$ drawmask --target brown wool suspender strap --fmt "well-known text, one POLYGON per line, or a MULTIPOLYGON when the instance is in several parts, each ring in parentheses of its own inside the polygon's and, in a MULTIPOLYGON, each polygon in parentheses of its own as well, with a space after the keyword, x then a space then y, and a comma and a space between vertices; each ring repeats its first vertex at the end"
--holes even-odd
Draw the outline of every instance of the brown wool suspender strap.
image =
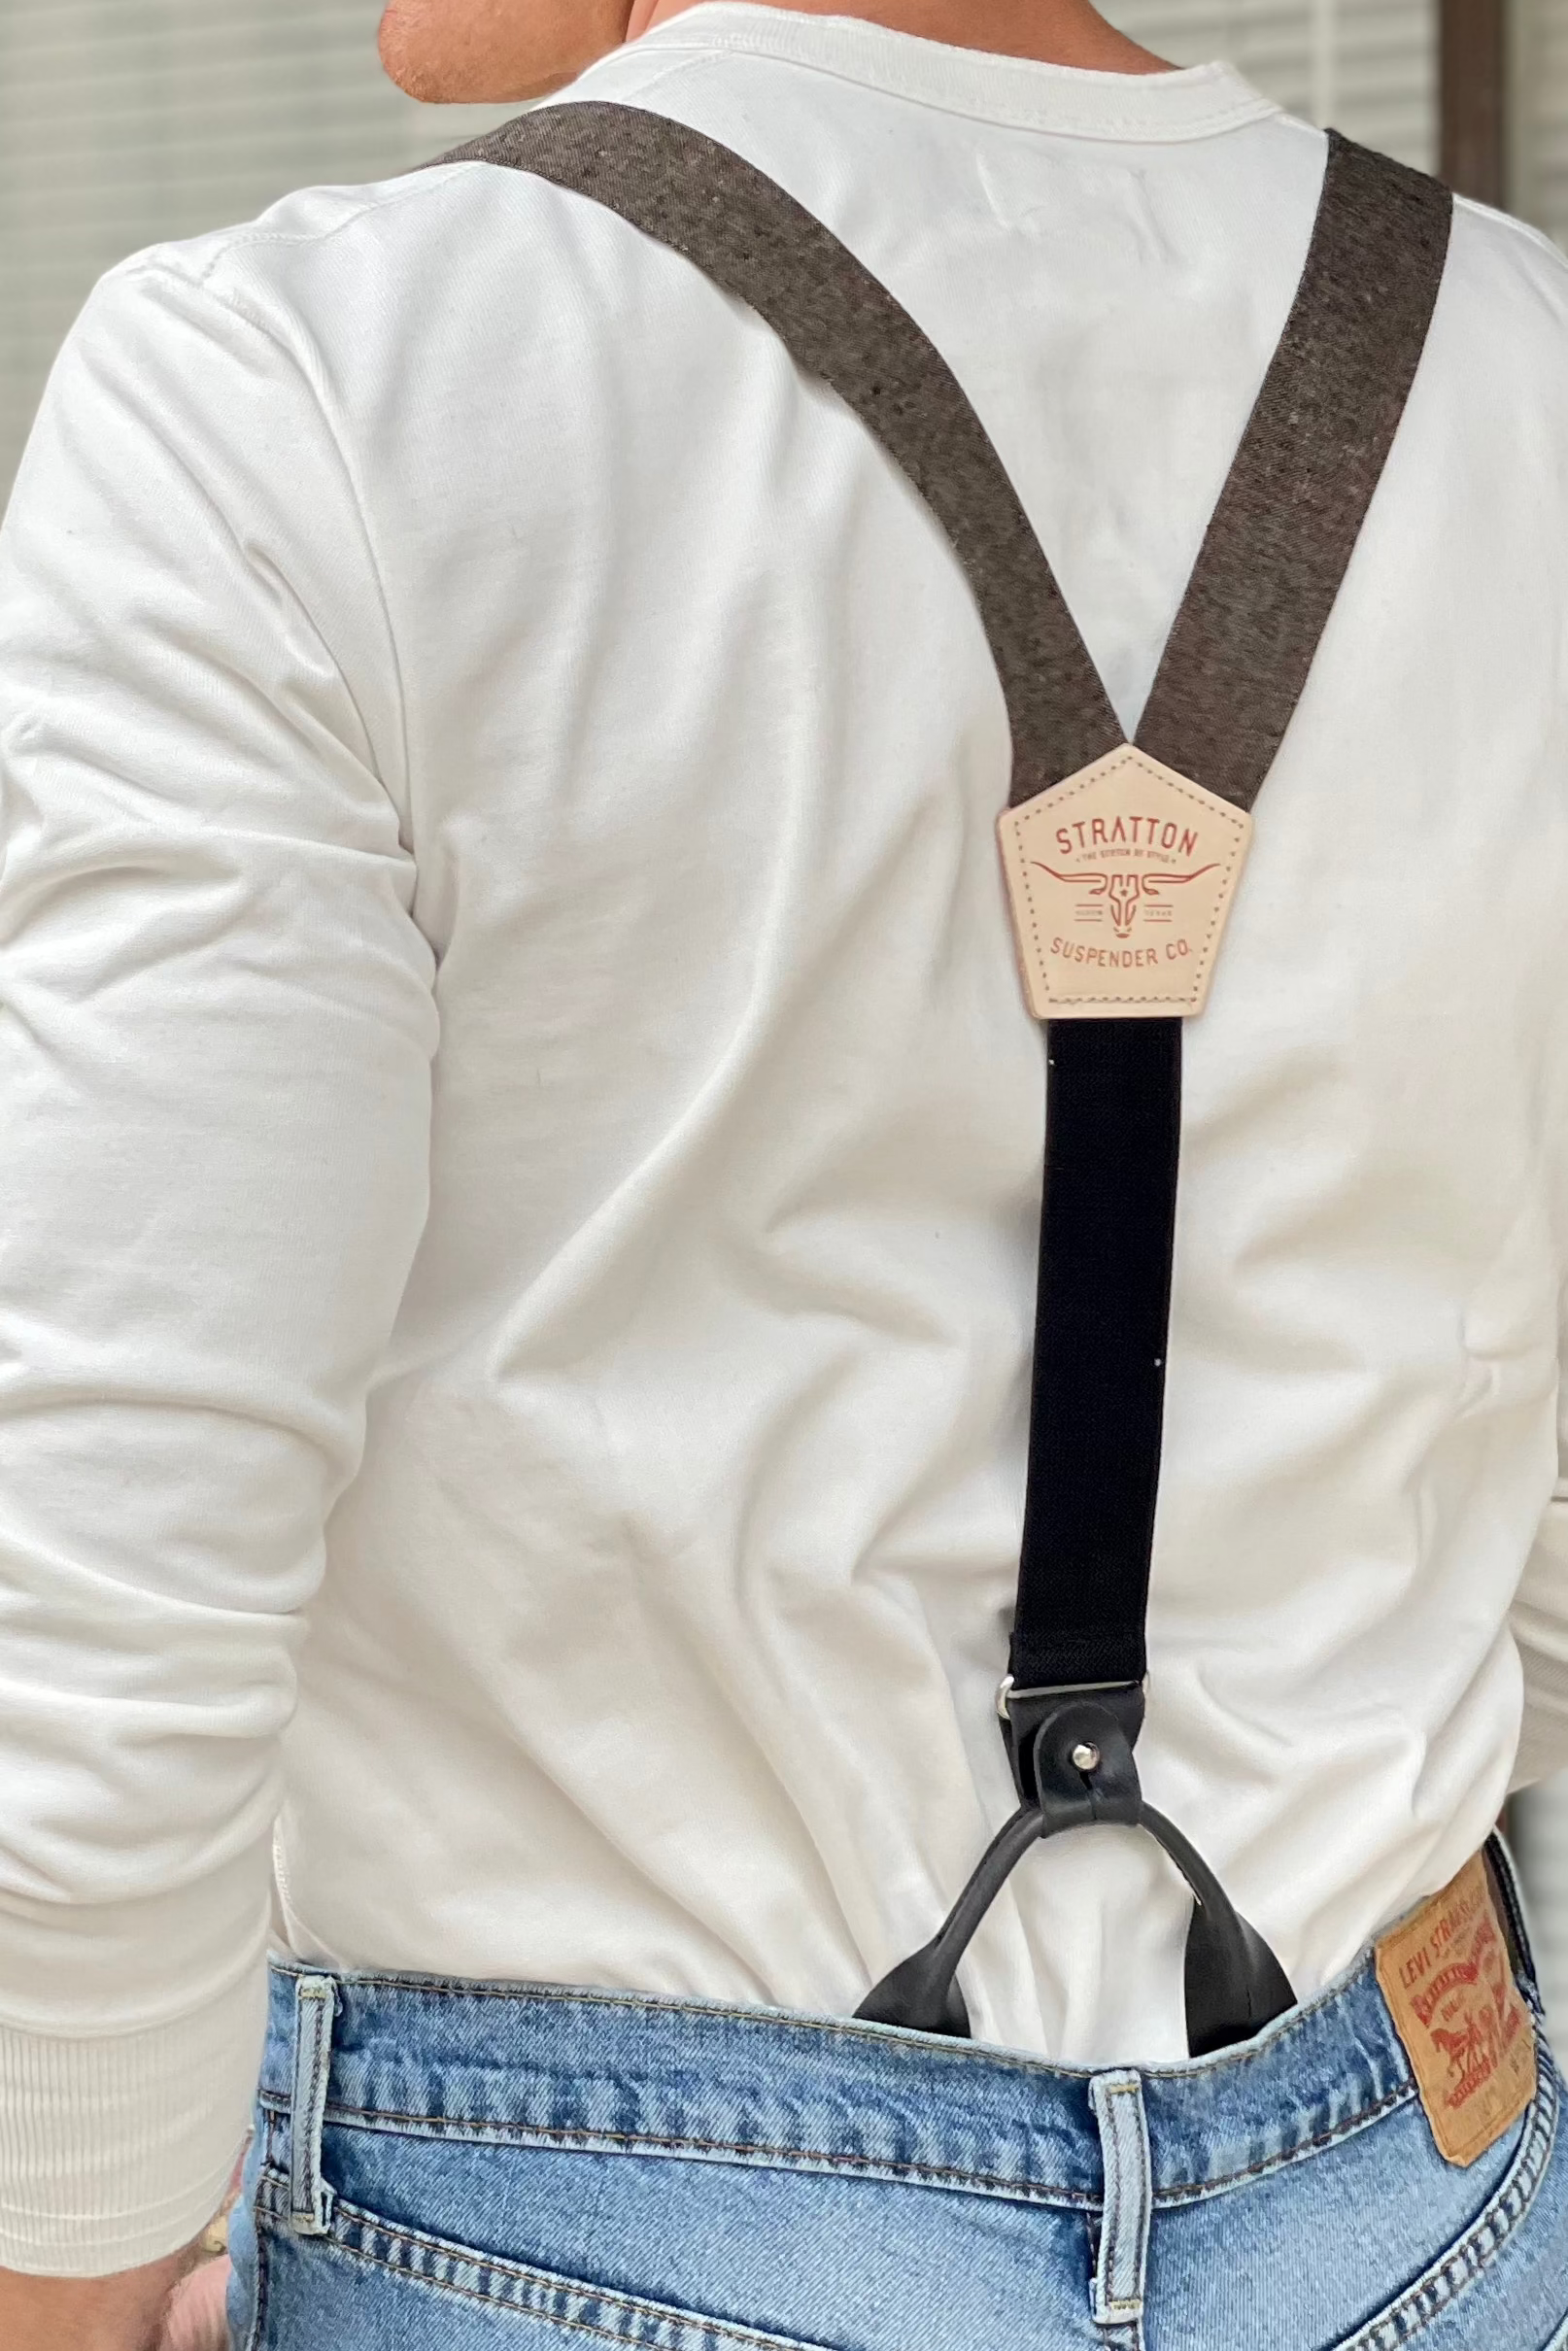
MULTIPOLYGON (((1181 1019, 1047 1013, 1048 1114, 1028 1480, 1017 1606, 1002 1713, 1022 1808, 999 1834, 937 1937, 880 1983, 859 2013, 878 2021, 964 2034, 969 2024, 955 1970, 980 1920, 1015 1863, 1038 1838, 1097 1822, 1145 1827, 1178 1866, 1196 1896, 1185 1971, 1189 2038, 1194 2055, 1246 2038, 1292 2002, 1283 1971, 1181 1833, 1142 1800, 1133 1750, 1142 1721, 1147 1590, 1159 1473, 1180 1128, 1181 1019)), ((1010 803, 1031 824, 1039 797, 1116 752, 1124 739, 1097 671, 999 457, 946 362, 912 319, 831 232, 765 175, 705 135, 640 109, 586 102, 538 111, 442 159, 501 164, 593 199, 686 258, 772 327, 801 368, 837 392, 918 491, 944 530, 972 591, 1004 692, 1012 738, 1010 803)), ((1209 529, 1138 733, 1139 749, 1240 811, 1257 800, 1295 712, 1403 417, 1444 279, 1452 199, 1433 182, 1331 134, 1322 198, 1295 304, 1209 529)))
POLYGON ((1249 810, 1263 787, 1295 711, 1402 420, 1425 344, 1446 267, 1453 199, 1438 183, 1330 133, 1329 160, 1317 221, 1295 303, 1215 513, 1138 732, 1139 746, 1232 803, 1249 810))
POLYGON ((829 230, 766 175, 706 136, 643 110, 599 103, 574 103, 530 114, 455 154, 513 167, 593 198, 695 264, 711 282, 757 313, 784 343, 800 369, 829 386, 857 415, 927 502, 951 542, 978 605, 1005 696, 1013 741, 1013 797, 1024 800, 1117 746, 1123 733, 1035 533, 989 438, 944 359, 906 312, 829 230))
MULTIPOLYGON (((1124 738, 1100 678, 1001 460, 947 362, 907 313, 838 239, 771 179, 706 135, 642 109, 590 101, 538 110, 440 159, 474 159, 525 172, 595 200, 685 258, 768 324, 801 369, 831 387, 880 443, 940 522, 973 592, 1004 691, 1013 738, 1012 801, 1023 801, 1114 749, 1124 738)), ((1137 740, 1157 758, 1242 807, 1255 801, 1296 706, 1406 405, 1444 269, 1452 201, 1438 184, 1332 135, 1322 203, 1298 295, 1164 657, 1137 740)))

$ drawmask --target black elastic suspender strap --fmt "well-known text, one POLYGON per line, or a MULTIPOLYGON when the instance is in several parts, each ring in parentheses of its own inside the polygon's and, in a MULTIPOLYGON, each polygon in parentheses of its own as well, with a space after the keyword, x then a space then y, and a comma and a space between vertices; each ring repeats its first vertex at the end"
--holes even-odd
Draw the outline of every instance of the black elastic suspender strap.
MULTIPOLYGON (((1038 1837, 1099 1822, 1143 1826, 1162 1844, 1196 1896, 1186 1962, 1189 2039, 1195 2055, 1245 2037, 1292 2001, 1282 1970, 1180 1832, 1143 1801, 1132 1754, 1143 1714, 1144 1628, 1161 1449, 1180 1129, 1181 1022, 1098 1019, 1049 1023, 1047 1143, 1025 1526, 1006 1713, 1023 1809, 997 1836, 939 1935, 876 1987, 861 2015, 945 2032, 969 2029, 955 1971, 980 1918, 1015 1862, 1038 1837)), ((1452 198, 1433 182, 1331 135, 1322 198, 1300 289, 1172 633, 1138 738, 1149 754, 1239 806, 1251 808, 1294 714, 1397 431, 1426 341, 1448 256, 1452 198)), ((637 108, 585 102, 534 113, 439 160, 480 160, 528 173, 597 202, 681 255, 772 327, 801 368, 835 391, 900 466, 943 528, 972 591, 1001 682, 1012 735, 1011 802, 1027 801, 1115 749, 1122 736, 1100 678, 999 458, 949 366, 909 316, 834 235, 767 176, 705 135, 637 108)))
POLYGON ((1047 1027, 1048 1115, 1026 1502, 1018 1599, 1008 1670, 1018 1690, 1142 1682, 1145 1670, 1144 1621, 1160 1463, 1180 1122, 1181 1023, 1174 1019, 1060 1021, 1047 1027))

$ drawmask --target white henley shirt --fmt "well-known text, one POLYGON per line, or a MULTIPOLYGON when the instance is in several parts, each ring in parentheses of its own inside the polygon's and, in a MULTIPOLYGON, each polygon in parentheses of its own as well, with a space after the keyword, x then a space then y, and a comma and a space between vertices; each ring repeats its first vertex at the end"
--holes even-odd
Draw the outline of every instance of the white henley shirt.
MULTIPOLYGON (((1009 768, 1002 697, 969 591, 933 518, 858 424, 692 267, 584 199, 468 162, 282 202, 257 223, 137 256, 98 288, 55 370, 0 543, 0 2260, 37 2271, 120 2268, 188 2238, 219 2197, 247 2119, 268 1933, 335 1963, 616 1986, 842 2014, 939 1920, 1012 1795, 992 1708, 1018 1558, 1044 1064, 1015 975, 993 838, 1009 768)), ((1426 363, 1307 695, 1272 777, 1210 1007, 1191 1033, 1144 1778, 1311 1993, 1480 1845, 1511 1783, 1568 1760, 1568 1531, 1557 1434, 1568 1186, 1568 266, 1532 232, 1465 204, 1426 363)), ((1325 148, 1223 66, 1124 79, 949 50, 857 23, 723 3, 679 16, 576 85, 695 123, 770 171, 854 248, 942 348, 997 445, 1131 728, 1301 272, 1325 148)), ((982 1931, 966 1982, 984 2037, 1078 2061, 1178 2056, 1183 1891, 1146 1840, 1108 1830, 1032 1856, 982 1931)))

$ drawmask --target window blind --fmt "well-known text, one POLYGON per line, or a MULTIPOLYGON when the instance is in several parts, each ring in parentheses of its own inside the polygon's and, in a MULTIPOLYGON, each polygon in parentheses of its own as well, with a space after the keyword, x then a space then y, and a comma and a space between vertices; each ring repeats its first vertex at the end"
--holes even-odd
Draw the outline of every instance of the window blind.
POLYGON ((0 494, 5 494, 53 354, 95 279, 130 251, 251 217, 294 186, 371 181, 399 171, 517 110, 424 108, 403 97, 381 74, 374 45, 381 0, 0 0, 0 494))
POLYGON ((1513 60, 1511 105, 1514 128, 1510 202, 1515 208, 1568 247, 1568 0, 1517 0, 1511 23, 1513 60))
POLYGON ((1179 65, 1224 56, 1290 111, 1346 133, 1422 168, 1432 169, 1437 148, 1437 0, 1108 0, 1104 13, 1130 36, 1179 65))

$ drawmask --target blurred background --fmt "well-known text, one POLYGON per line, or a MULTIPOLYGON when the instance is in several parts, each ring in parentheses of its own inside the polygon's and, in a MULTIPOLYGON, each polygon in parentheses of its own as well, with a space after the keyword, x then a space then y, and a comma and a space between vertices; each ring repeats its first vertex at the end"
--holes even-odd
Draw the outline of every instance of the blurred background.
MULTIPOLYGON (((0 500, 6 494, 52 357, 96 276, 139 247, 252 217, 288 189, 312 183, 358 183, 401 172, 516 110, 427 109, 403 98, 380 74, 374 46, 380 0, 0 0, 0 500)), ((1157 51, 1186 65, 1224 54, 1285 107, 1445 176, 1465 192, 1515 211, 1568 246, 1568 0, 1100 0, 1112 21, 1157 51)), ((1527 1873, 1548 1994, 1562 2044, 1568 2047, 1568 1779, 1524 1798, 1510 1823, 1527 1873)))

